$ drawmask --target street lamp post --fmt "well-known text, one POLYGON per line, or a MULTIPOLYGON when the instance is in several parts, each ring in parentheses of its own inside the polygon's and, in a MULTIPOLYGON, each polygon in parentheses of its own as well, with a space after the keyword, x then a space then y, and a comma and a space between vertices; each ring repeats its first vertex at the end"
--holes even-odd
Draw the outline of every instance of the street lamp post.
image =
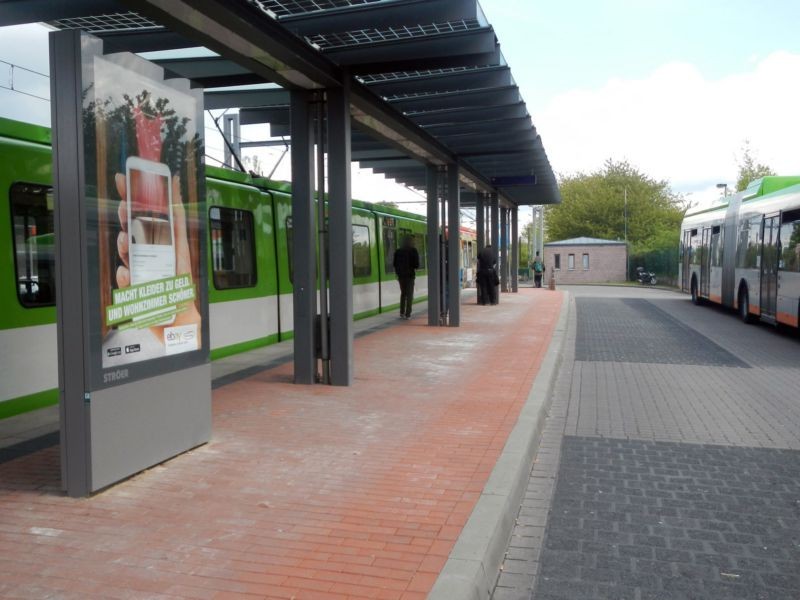
POLYGON ((624 238, 626 250, 626 282, 629 278, 630 271, 629 266, 629 252, 627 234, 627 186, 624 189, 624 238))

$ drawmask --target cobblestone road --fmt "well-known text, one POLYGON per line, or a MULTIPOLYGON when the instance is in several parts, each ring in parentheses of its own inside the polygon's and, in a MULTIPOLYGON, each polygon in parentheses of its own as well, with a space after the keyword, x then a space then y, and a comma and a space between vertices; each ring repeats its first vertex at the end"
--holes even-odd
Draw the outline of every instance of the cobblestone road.
POLYGON ((767 600, 800 598, 800 340, 763 326, 745 326, 729 313, 709 307, 695 308, 685 296, 648 289, 575 287, 568 339, 543 437, 494 594, 493 600, 539 600, 599 598, 686 600, 741 598, 767 600))

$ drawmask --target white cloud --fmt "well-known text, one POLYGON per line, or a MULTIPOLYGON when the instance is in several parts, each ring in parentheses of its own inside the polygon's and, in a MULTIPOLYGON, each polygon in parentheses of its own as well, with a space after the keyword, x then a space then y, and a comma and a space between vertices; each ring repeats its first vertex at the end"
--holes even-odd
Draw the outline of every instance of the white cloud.
POLYGON ((697 68, 688 63, 672 63, 661 66, 645 79, 635 80, 612 79, 601 89, 575 90, 555 97, 548 107, 534 117, 554 169, 565 174, 596 169, 608 158, 625 159, 655 178, 669 180, 675 190, 702 192, 717 182, 735 183, 738 155, 744 140, 748 139, 757 158, 781 174, 800 174, 800 158, 796 148, 800 135, 800 119, 796 118, 796 104, 800 94, 800 55, 781 51, 754 62, 751 70, 714 81, 707 80, 697 68))

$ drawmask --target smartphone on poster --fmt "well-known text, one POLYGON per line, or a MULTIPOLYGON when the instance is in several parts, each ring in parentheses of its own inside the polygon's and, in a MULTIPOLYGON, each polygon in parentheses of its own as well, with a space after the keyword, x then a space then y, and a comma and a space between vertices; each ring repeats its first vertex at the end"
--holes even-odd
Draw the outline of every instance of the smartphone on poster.
MULTIPOLYGON (((127 214, 127 222, 129 249, 129 267, 131 284, 135 285, 176 276, 176 263, 172 205, 172 189, 170 168, 165 164, 133 156, 126 159, 126 178, 128 209, 127 214)), ((159 324, 170 324, 175 320, 172 315, 159 324)), ((175 308, 166 307, 164 313, 175 308)))

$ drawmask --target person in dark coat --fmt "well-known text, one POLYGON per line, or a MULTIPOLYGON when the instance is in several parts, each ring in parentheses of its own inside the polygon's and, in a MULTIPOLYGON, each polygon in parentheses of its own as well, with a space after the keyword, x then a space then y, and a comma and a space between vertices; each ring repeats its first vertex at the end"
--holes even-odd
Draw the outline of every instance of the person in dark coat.
POLYGON ((394 252, 393 262, 394 270, 399 282, 401 294, 400 301, 400 315, 402 319, 410 319, 412 305, 415 279, 415 272, 420 266, 420 260, 418 251, 413 245, 413 241, 410 235, 403 238, 402 246, 394 252))
POLYGON ((478 288, 478 300, 480 305, 493 304, 497 304, 497 287, 495 282, 497 278, 496 265, 496 256, 494 250, 491 245, 486 245, 479 253, 477 258, 478 266, 477 280, 478 288))

